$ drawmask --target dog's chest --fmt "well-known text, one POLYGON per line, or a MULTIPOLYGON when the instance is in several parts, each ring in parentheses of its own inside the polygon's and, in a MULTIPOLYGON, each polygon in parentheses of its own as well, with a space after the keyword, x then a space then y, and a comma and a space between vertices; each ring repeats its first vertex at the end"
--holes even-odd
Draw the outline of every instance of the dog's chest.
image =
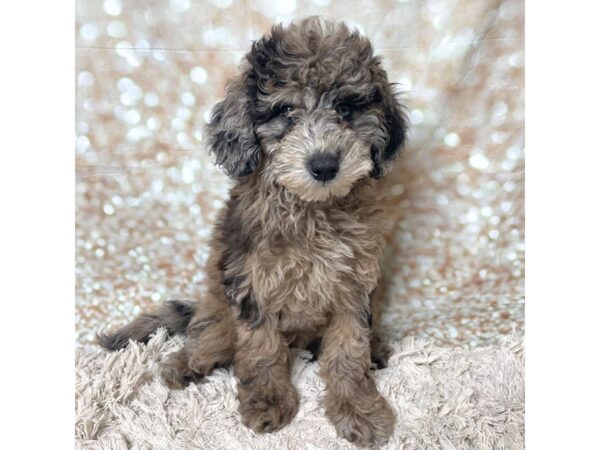
POLYGON ((264 245, 256 255, 253 287, 267 309, 279 313, 281 329, 288 330, 316 329, 324 325, 328 319, 329 314, 339 305, 363 301, 366 295, 376 287, 379 274, 379 257, 381 253, 381 240, 378 231, 370 224, 353 217, 335 221, 328 217, 309 223, 295 235, 283 237, 264 245))

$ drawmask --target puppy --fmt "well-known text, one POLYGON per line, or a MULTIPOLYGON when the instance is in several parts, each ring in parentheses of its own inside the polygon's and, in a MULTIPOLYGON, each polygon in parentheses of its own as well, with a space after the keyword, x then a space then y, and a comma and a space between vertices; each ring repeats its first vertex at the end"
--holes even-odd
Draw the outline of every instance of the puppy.
POLYGON ((99 335, 100 344, 111 351, 125 347, 130 339, 144 342, 159 327, 188 336, 182 350, 165 360, 162 373, 167 385, 178 389, 209 374, 214 368, 232 365, 238 381, 239 410, 243 423, 257 432, 273 432, 290 423, 298 409, 298 393, 290 381, 290 346, 310 349, 319 355, 320 373, 325 382, 324 409, 339 435, 360 446, 383 445, 392 433, 395 419, 392 409, 378 392, 370 373, 371 358, 383 360, 371 331, 373 303, 380 273, 379 260, 384 246, 380 181, 404 143, 407 124, 404 112, 368 39, 344 26, 312 17, 297 24, 273 26, 270 34, 253 43, 239 74, 228 86, 225 99, 216 105, 206 131, 208 146, 223 170, 235 180, 229 200, 219 216, 210 245, 208 293, 196 303, 175 301, 164 304, 156 312, 142 315, 112 335, 99 335))

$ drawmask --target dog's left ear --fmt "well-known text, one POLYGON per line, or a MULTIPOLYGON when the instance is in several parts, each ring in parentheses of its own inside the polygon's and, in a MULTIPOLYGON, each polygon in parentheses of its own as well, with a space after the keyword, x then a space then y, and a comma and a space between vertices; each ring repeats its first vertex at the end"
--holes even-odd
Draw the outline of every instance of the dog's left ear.
POLYGON ((229 175, 233 177, 242 177, 248 175, 257 169, 260 163, 261 153, 260 145, 255 135, 251 113, 251 101, 249 90, 252 78, 251 70, 248 70, 232 81, 227 87, 225 99, 214 106, 207 129, 207 142, 209 151, 216 155, 216 162, 229 175))
POLYGON ((388 134, 388 138, 386 147, 382 149, 372 149, 372 157, 374 165, 372 176, 377 179, 383 175, 385 165, 393 161, 405 144, 408 127, 408 121, 404 112, 403 107, 394 91, 392 87, 386 80, 381 86, 380 92, 384 113, 385 128, 388 134))

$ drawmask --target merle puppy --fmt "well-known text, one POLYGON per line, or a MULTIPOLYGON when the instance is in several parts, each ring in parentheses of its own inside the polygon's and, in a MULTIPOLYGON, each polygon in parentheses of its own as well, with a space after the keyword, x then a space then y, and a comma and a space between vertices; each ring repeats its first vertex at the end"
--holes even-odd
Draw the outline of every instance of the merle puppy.
POLYGON ((185 347, 165 360, 162 373, 167 384, 177 389, 210 373, 215 368, 233 365, 239 388, 239 410, 243 423, 257 432, 273 432, 291 422, 298 409, 298 393, 290 381, 289 346, 319 350, 320 373, 325 382, 324 408, 340 435, 361 446, 382 445, 394 430, 394 412, 377 390, 370 373, 372 357, 382 359, 378 342, 372 334, 372 310, 380 273, 379 260, 384 246, 381 180, 405 141, 407 123, 403 110, 368 39, 342 25, 312 18, 287 26, 274 26, 271 33, 254 42, 242 65, 240 75, 229 83, 225 99, 216 105, 206 132, 209 149, 216 155, 216 162, 235 180, 226 206, 219 215, 210 245, 208 293, 196 302, 167 302, 156 311, 142 315, 114 334, 98 336, 102 346, 113 350, 125 347, 130 339, 144 341, 161 325, 171 333, 186 333, 185 347))

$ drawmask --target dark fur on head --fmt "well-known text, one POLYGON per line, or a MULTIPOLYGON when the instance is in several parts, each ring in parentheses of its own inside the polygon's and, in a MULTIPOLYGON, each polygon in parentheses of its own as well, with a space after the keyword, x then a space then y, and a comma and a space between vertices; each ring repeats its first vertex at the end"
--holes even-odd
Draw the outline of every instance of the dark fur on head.
POLYGON ((239 177, 248 175, 260 167, 269 141, 283 138, 292 128, 318 114, 334 113, 316 125, 327 126, 339 119, 339 109, 348 108, 352 116, 338 125, 354 129, 354 138, 361 139, 370 147, 369 156, 372 160, 371 177, 380 178, 388 162, 392 160, 404 144, 407 128, 406 117, 378 57, 374 55, 370 42, 357 31, 352 31, 343 23, 337 24, 310 17, 299 24, 273 26, 272 33, 256 41, 247 55, 241 73, 228 87, 225 99, 216 105, 208 127, 208 144, 218 163, 230 176, 239 177), (299 110, 282 116, 282 109, 290 105, 299 110))

